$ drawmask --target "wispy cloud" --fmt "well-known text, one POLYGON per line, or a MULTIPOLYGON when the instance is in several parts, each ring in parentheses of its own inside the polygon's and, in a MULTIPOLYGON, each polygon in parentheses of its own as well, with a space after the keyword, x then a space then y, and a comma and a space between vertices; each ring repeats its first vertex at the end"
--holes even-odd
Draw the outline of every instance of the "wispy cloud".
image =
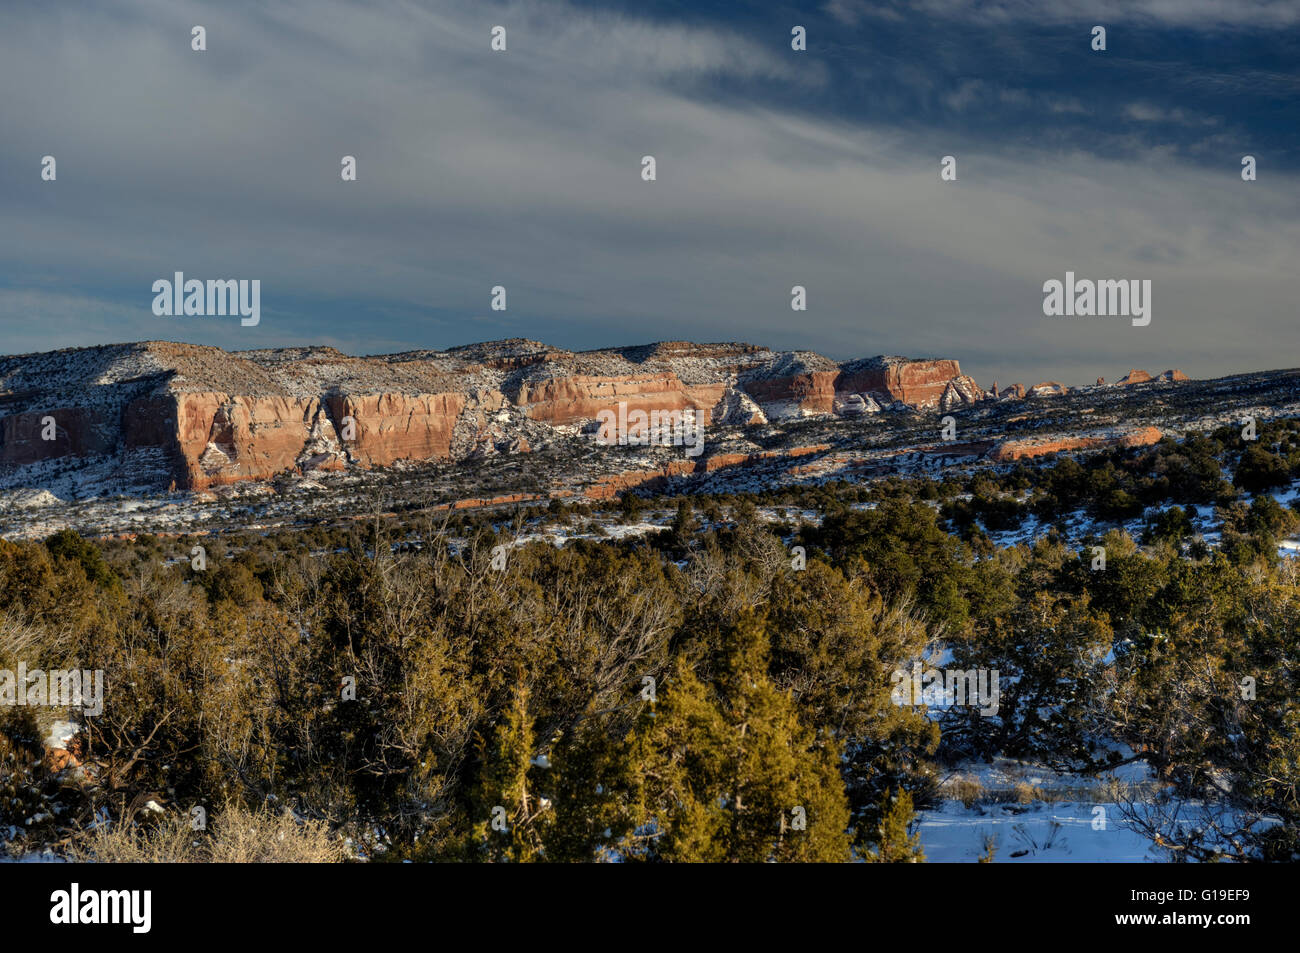
MULTIPOLYGON (((445 3, 435 10, 398 1, 220 6, 136 0, 109 11, 90 8, 76 22, 0 7, 0 78, 7 134, 0 141, 0 275, 0 321, 8 351, 165 336, 236 348, 327 341, 364 353, 523 334, 576 348, 669 338, 745 339, 848 357, 884 351, 954 355, 979 376, 1089 379, 1114 367, 1178 364, 1190 340, 1230 368, 1267 364, 1292 340, 1300 202, 1294 178, 1265 161, 1260 182, 1241 183, 1230 138, 1212 164, 1189 165, 1158 121, 1102 109, 1088 96, 970 76, 967 86, 934 77, 935 116, 826 108, 841 92, 826 57, 790 52, 787 32, 767 36, 557 3, 445 3), (1056 323, 1041 317, 1041 283, 1066 271, 1155 280, 1155 314, 1145 334, 1119 323, 1056 323), (150 314, 151 281, 172 274, 262 279, 264 318, 256 330, 215 319, 159 319, 150 314), (1006 126, 954 125, 953 114, 987 120, 997 109, 1024 112, 1027 132, 1007 137, 1006 126), (811 310, 794 318, 787 305, 792 284, 807 285, 811 310), (1051 118, 1095 124, 1092 135, 1062 139, 1051 118), (49 152, 60 162, 57 183, 39 181, 39 157, 49 152), (189 51, 191 24, 208 27, 208 53, 189 51), (358 182, 339 181, 340 156, 358 157, 358 182), (490 27, 508 27, 508 52, 488 50, 490 27), (510 310, 489 311, 489 290, 508 286, 510 310), (958 181, 939 181, 940 156, 957 156, 958 181), (640 158, 658 158, 658 182, 640 180, 640 158)), ((1219 370, 1201 357, 1188 373, 1219 370)))
POLYGON ((1141 23, 1171 25, 1189 29, 1208 30, 1232 27, 1266 30, 1300 24, 1300 4, 1292 0, 1097 0, 1082 6, 1074 0, 829 0, 823 9, 840 22, 853 25, 867 19, 904 20, 911 16, 1010 24, 1075 23, 1141 23))
POLYGON ((1179 108, 1165 109, 1153 104, 1136 102, 1125 107, 1124 114, 1129 119, 1140 122, 1167 123, 1189 126, 1216 126, 1220 120, 1212 116, 1199 116, 1179 108))

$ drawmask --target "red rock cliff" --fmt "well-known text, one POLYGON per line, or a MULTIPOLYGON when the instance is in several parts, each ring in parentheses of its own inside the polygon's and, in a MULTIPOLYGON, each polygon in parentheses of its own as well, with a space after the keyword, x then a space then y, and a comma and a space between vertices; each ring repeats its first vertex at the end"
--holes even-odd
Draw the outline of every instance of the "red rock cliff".
POLYGON ((945 409, 975 400, 979 393, 953 360, 913 361, 880 357, 842 365, 810 351, 775 352, 751 345, 673 343, 574 353, 521 339, 458 348, 355 358, 333 349, 307 347, 231 352, 211 347, 161 342, 106 346, 0 358, 0 478, 21 485, 27 471, 38 482, 44 462, 75 457, 143 483, 193 490, 245 480, 264 480, 282 472, 390 465, 398 461, 459 459, 487 452, 523 452, 546 426, 585 426, 605 410, 698 412, 704 427, 759 425, 771 418, 834 413, 839 406, 868 407, 865 401, 844 402, 837 398, 868 392, 917 406, 945 409), (42 439, 46 417, 55 419, 54 440, 42 439))
POLYGON ((923 408, 939 407, 951 382, 960 381, 960 390, 969 390, 972 402, 982 392, 974 382, 962 375, 958 361, 949 359, 935 360, 910 360, 894 357, 883 357, 854 362, 845 365, 835 384, 836 390, 843 392, 882 394, 890 399, 923 408))

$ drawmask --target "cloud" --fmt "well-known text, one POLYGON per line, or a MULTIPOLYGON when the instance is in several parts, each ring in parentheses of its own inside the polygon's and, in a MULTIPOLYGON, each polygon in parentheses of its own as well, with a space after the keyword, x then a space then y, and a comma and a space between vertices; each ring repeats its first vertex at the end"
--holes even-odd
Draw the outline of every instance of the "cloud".
POLYGON ((1097 0, 1082 7, 1074 0, 905 0, 884 0, 828 0, 823 9, 842 24, 855 25, 865 20, 880 19, 898 22, 913 18, 936 18, 1011 25, 1074 23, 1129 23, 1163 25, 1198 30, 1214 30, 1229 27, 1263 30, 1294 26, 1300 23, 1300 4, 1294 0, 1097 0))
POLYGON ((1210 126, 1218 124, 1218 118, 1210 116, 1197 116, 1179 108, 1165 109, 1151 103, 1132 103, 1124 108, 1124 115, 1129 119, 1140 122, 1167 123, 1189 126, 1210 126))
MULTIPOLYGON (((197 5, 143 0, 73 21, 0 10, 0 88, 5 91, 6 136, 0 143, 0 273, 11 277, 0 310, 9 350, 164 337, 241 348, 324 342, 366 353, 523 335, 574 348, 678 338, 747 340, 847 357, 886 352, 956 356, 981 377, 1087 380, 1131 366, 1181 364, 1189 374, 1267 365, 1292 339, 1300 202, 1293 177, 1268 168, 1258 183, 1241 183, 1235 156, 1216 167, 1192 167, 1130 130, 1113 157, 1065 148, 1049 134, 1014 139, 835 113, 819 106, 830 87, 821 62, 716 26, 666 23, 557 3, 312 3, 197 5), (1145 333, 1122 322, 1062 323, 1041 316, 1041 283, 1068 270, 1095 277, 1152 278, 1155 317, 1145 333), (152 281, 178 270, 196 278, 260 278, 264 319, 255 330, 217 319, 159 320, 149 313, 152 281), (788 309, 791 285, 807 285, 811 310, 797 316, 788 309), (39 181, 39 156, 58 156, 58 182, 39 181), (192 23, 208 27, 208 53, 188 49, 192 23), (939 181, 939 157, 958 156, 958 182, 939 181), (508 52, 488 50, 489 28, 508 26, 508 52), (489 311, 490 287, 508 287, 510 311, 489 311), (339 181, 340 156, 358 157, 358 182, 339 181), (640 158, 655 155, 659 180, 642 182, 640 158)), ((984 101, 1086 116, 1077 98, 979 81, 959 106, 976 112, 984 101)))
POLYGON ((1077 99, 1072 97, 1063 98, 1049 97, 1047 103, 1047 107, 1052 114, 1068 114, 1089 115, 1092 111, 1077 99))

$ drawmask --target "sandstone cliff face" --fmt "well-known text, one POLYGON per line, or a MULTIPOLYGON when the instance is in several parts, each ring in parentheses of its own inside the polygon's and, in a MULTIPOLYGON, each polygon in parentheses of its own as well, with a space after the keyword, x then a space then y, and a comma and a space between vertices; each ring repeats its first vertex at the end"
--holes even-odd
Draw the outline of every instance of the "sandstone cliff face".
POLYGON ((956 360, 911 360, 895 357, 878 357, 836 366, 826 363, 818 365, 805 357, 803 367, 792 368, 790 373, 779 373, 771 368, 741 376, 745 391, 758 403, 769 418, 776 420, 815 414, 839 414, 851 416, 878 410, 882 404, 900 403, 923 409, 949 410, 973 405, 986 397, 974 379, 961 374, 956 360))
MULTIPOLYGON (((173 433, 158 433, 155 424, 153 438, 162 437, 161 445, 165 450, 173 440, 179 453, 180 468, 174 475, 178 488, 194 490, 246 480, 266 480, 280 472, 297 468, 304 449, 320 436, 321 401, 280 396, 259 397, 210 392, 176 394, 173 413, 165 416, 176 421, 173 433)), ((141 432, 151 429, 143 423, 134 429, 141 432)))
MULTIPOLYGON (((887 379, 887 392, 898 395, 897 399, 921 408, 935 406, 942 398, 950 382, 962 376, 957 360, 937 361, 911 361, 892 365, 889 369, 887 379)), ((971 386, 975 383, 968 378, 964 378, 971 386)))
POLYGON ((1131 369, 1126 375, 1117 382, 1117 386, 1127 386, 1135 384, 1148 382, 1152 380, 1151 376, 1147 371, 1139 369, 1131 369))
POLYGON ((606 410, 622 421, 634 412, 696 412, 705 427, 742 427, 808 415, 873 413, 896 402, 943 411, 972 404, 986 396, 951 360, 919 361, 882 357, 841 365, 811 351, 775 352, 754 345, 673 343, 572 353, 518 338, 452 349, 357 358, 323 346, 232 352, 196 345, 150 342, 0 358, 0 480, 21 481, 24 470, 68 458, 114 465, 147 483, 194 491, 245 480, 265 480, 282 472, 388 466, 399 461, 466 459, 494 453, 527 453, 557 427, 585 430, 606 410), (45 417, 55 418, 54 440, 42 440, 45 417))
POLYGON ((833 412, 838 372, 833 370, 821 370, 763 379, 752 379, 745 382, 744 387, 749 396, 758 404, 769 419, 784 419, 811 414, 828 414, 833 412))
POLYGON ((835 390, 867 395, 880 394, 892 401, 898 401, 920 408, 939 408, 947 396, 948 409, 965 404, 972 404, 983 398, 983 392, 974 380, 961 374, 959 363, 955 360, 911 360, 895 357, 882 357, 853 362, 844 366, 835 384, 835 390))
POLYGON ((0 467, 20 467, 47 460, 69 456, 86 457, 110 452, 116 446, 116 429, 92 408, 74 406, 42 411, 13 414, 0 418, 0 467))
POLYGON ((1061 452, 1098 449, 1111 446, 1134 447, 1155 444, 1163 438, 1163 432, 1154 427, 1146 427, 1115 434, 1101 434, 1054 439, 1050 438, 1034 438, 1002 441, 989 450, 989 458, 997 462, 1009 462, 1061 452))
POLYGON ((152 446, 168 452, 175 465, 172 477, 180 489, 195 490, 247 480, 264 480, 284 471, 339 470, 352 463, 368 466, 388 466, 399 460, 448 460, 453 430, 467 401, 464 394, 426 394, 336 395, 325 398, 263 397, 201 392, 178 394, 171 398, 153 398, 133 404, 126 432, 130 447, 152 446))
POLYGON ((335 431, 346 428, 345 418, 351 417, 355 424, 355 440, 343 442, 351 458, 368 466, 387 466, 399 460, 443 460, 449 458, 453 430, 466 404, 467 396, 461 393, 409 395, 390 394, 329 397, 327 403, 335 431))
MULTIPOLYGON (((698 396, 693 398, 678 378, 659 375, 636 377, 603 377, 587 375, 574 376, 522 384, 515 400, 529 418, 555 425, 573 425, 597 419, 602 410, 618 413, 620 404, 625 405, 628 411, 678 411, 697 407, 698 396)), ((703 409, 711 413, 712 403, 703 409)))

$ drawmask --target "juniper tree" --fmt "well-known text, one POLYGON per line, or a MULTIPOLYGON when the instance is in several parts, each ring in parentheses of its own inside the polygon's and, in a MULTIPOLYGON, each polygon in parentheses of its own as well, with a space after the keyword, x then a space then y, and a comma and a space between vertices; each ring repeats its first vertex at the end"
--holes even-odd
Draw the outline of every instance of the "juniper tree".
POLYGON ((880 819, 872 844, 865 858, 868 862, 885 863, 917 863, 925 861, 925 855, 920 846, 920 835, 916 828, 918 821, 915 813, 911 796, 907 791, 901 789, 896 793, 888 791, 880 806, 880 819))
POLYGON ((633 749, 645 784, 641 827, 655 832, 646 853, 647 859, 678 861, 842 861, 849 858, 848 807, 839 770, 839 745, 830 737, 821 737, 800 722, 793 698, 773 685, 767 673, 768 636, 763 618, 747 612, 720 636, 722 656, 710 682, 703 681, 680 659, 659 692, 659 705, 637 725, 633 749))
POLYGON ((529 690, 520 684, 507 711, 487 739, 479 735, 477 741, 479 767, 467 809, 471 826, 465 842, 465 852, 468 859, 495 862, 528 862, 540 859, 541 842, 539 829, 545 822, 543 806, 531 782, 532 754, 534 742, 533 723, 528 711, 529 690))

